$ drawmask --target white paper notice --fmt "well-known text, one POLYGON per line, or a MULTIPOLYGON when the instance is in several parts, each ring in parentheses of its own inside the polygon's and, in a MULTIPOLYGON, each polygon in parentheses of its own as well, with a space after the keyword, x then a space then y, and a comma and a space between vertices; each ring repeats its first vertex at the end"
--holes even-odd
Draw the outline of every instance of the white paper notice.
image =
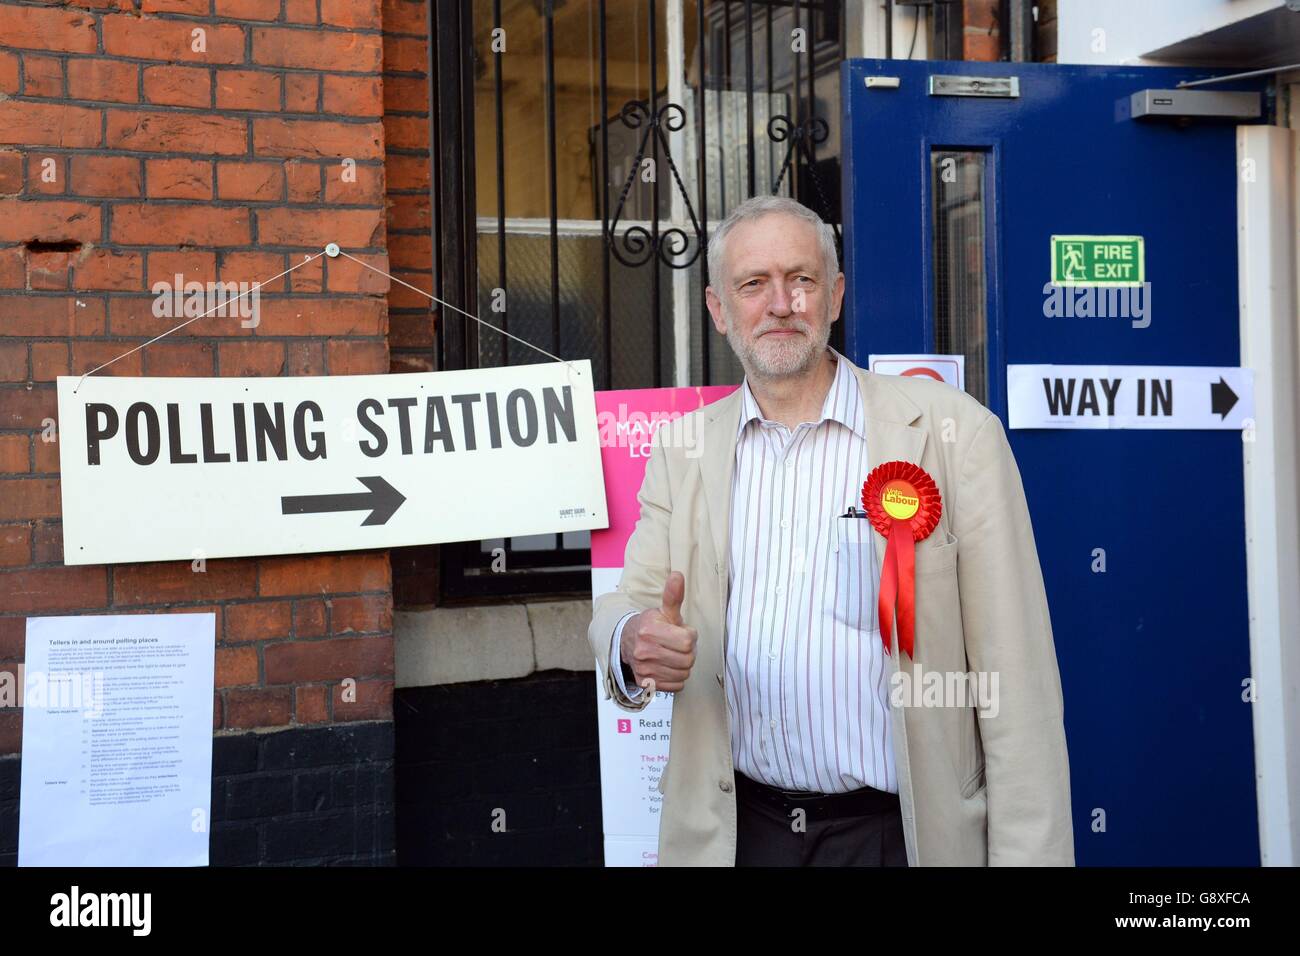
POLYGON ((201 613, 30 618, 27 622, 24 674, 20 684, 24 692, 19 837, 19 866, 199 866, 208 864, 215 640, 215 614, 201 613))
POLYGON ((871 354, 868 367, 872 373, 917 377, 927 377, 944 382, 958 389, 964 389, 964 355, 944 354, 871 354))
MULTIPOLYGON (((602 675, 596 671, 598 727, 606 866, 656 867, 659 825, 663 799, 659 789, 663 771, 668 763, 674 695, 660 692, 642 712, 623 711, 610 699, 606 699, 602 675)), ((616 589, 622 572, 622 568, 592 568, 593 598, 616 589)))
POLYGON ((1014 364, 1007 366, 1009 428, 1014 429, 1148 429, 1242 430, 1253 426, 1253 371, 1245 367, 1014 364))

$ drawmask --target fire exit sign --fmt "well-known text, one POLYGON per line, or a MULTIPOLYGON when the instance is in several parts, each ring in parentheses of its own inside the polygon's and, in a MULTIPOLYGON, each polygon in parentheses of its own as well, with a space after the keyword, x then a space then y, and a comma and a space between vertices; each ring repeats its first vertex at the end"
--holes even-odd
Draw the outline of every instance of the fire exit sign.
POLYGON ((1144 239, 1139 236, 1052 235, 1051 240, 1052 266, 1052 284, 1065 287, 1084 286, 1107 287, 1140 286, 1144 281, 1144 239))

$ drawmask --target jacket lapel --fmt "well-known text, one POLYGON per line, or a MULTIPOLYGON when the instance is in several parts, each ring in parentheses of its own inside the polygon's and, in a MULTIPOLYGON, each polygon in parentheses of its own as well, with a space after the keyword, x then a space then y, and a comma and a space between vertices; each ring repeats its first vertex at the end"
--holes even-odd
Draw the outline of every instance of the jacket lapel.
MULTIPOLYGON (((919 465, 926 445, 927 432, 913 424, 921 418, 921 409, 897 389, 886 377, 854 367, 864 396, 869 466, 873 469, 884 462, 902 460, 919 465)), ((909 865, 919 865, 915 821, 915 800, 912 785, 911 762, 905 709, 893 708, 893 739, 896 767, 898 772, 900 801, 909 865)), ((888 656, 892 688, 894 675, 899 671, 900 655, 895 634, 892 653, 888 656)), ((883 567, 886 538, 876 533, 874 539, 879 567, 883 567)))
POLYGON ((713 560, 718 583, 718 620, 720 628, 725 631, 728 574, 730 517, 732 497, 731 489, 735 464, 736 434, 739 424, 741 405, 741 392, 739 388, 726 397, 706 407, 701 437, 702 447, 698 458, 707 509, 705 516, 714 550, 713 560))
MULTIPOLYGON (((926 430, 913 425, 921 416, 921 409, 892 385, 888 376, 883 376, 852 366, 857 376, 863 396, 866 430, 867 453, 870 470, 885 462, 901 460, 920 465, 927 438, 926 430)), ((887 542, 883 535, 876 534, 874 538, 879 566, 883 567, 884 552, 887 542)))

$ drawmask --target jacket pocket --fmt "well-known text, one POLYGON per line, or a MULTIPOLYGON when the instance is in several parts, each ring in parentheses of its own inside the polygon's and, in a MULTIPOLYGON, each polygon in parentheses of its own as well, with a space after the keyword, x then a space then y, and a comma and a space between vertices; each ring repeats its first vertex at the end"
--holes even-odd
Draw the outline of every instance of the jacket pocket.
POLYGON ((961 790, 961 798, 966 799, 974 795, 980 789, 986 785, 985 765, 982 761, 976 770, 964 783, 961 790))
POLYGON ((956 566, 958 547, 958 539, 942 528, 937 528, 932 537, 946 536, 946 542, 941 544, 936 540, 934 544, 927 547, 924 542, 918 543, 915 555, 915 570, 918 575, 950 570, 956 566))

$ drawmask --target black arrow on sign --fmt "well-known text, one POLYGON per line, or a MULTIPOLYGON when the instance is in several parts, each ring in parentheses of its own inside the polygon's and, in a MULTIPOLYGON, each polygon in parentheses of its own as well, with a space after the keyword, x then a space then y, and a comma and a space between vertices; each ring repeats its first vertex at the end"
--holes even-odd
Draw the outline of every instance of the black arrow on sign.
POLYGON ((383 478, 378 476, 359 477, 356 479, 366 486, 370 491, 347 494, 332 494, 282 497, 282 514, 306 514, 370 510, 368 517, 362 522, 362 526, 384 525, 404 502, 406 498, 383 478))
POLYGON ((1226 418, 1226 414, 1233 408, 1238 401, 1238 397, 1221 376, 1217 383, 1211 383, 1212 414, 1216 413, 1220 414, 1222 420, 1226 418))

